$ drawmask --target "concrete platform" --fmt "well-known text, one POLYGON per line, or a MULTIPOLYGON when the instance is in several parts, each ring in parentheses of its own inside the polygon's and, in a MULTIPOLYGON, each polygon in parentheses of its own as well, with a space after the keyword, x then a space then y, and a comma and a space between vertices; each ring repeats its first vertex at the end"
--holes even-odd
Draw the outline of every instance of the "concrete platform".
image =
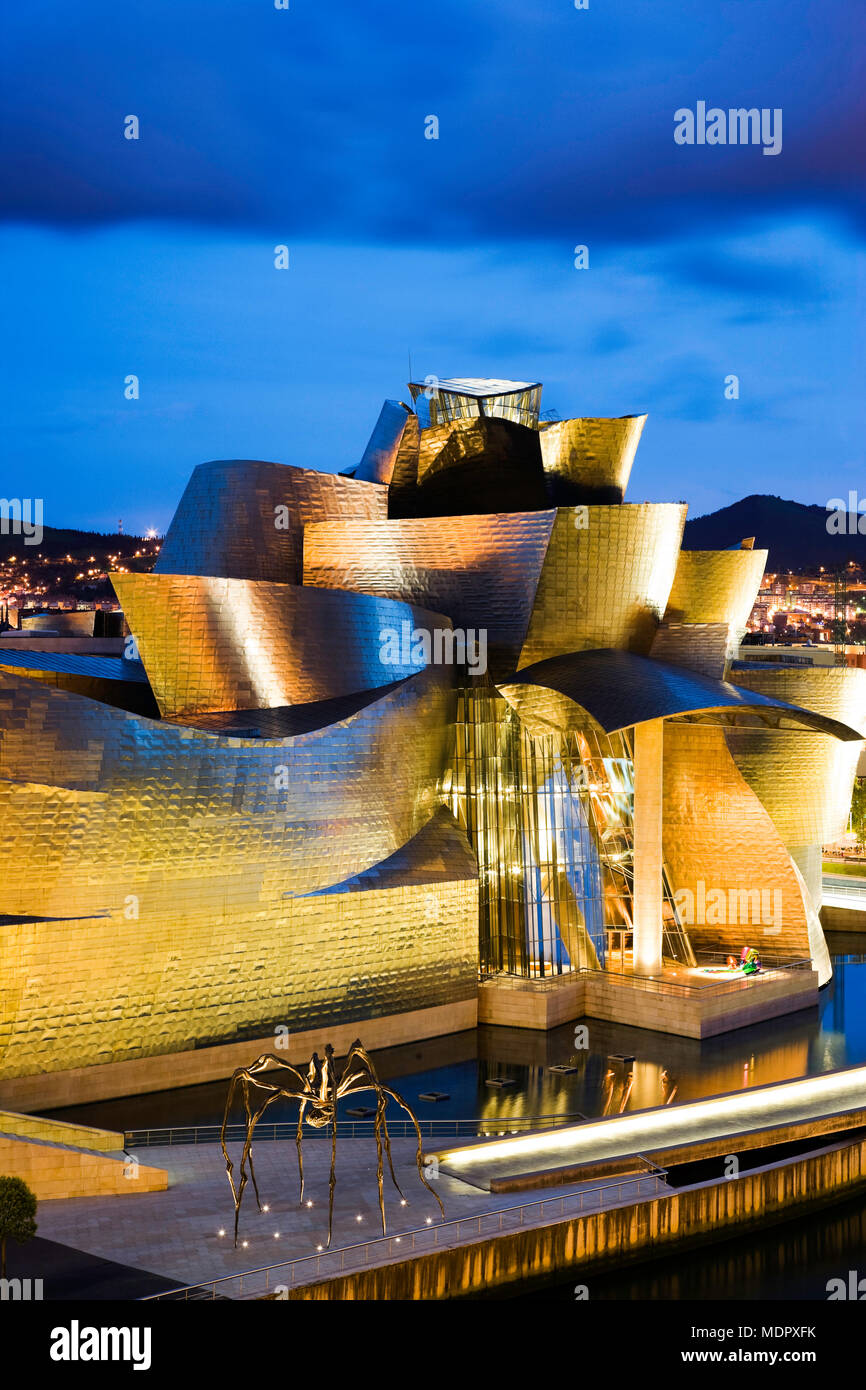
POLYGON ((750 978, 734 971, 722 978, 688 967, 666 968, 653 977, 603 971, 579 972, 546 980, 526 980, 502 976, 480 982, 478 1004, 478 1023, 541 1030, 547 1030, 584 1017, 697 1039, 711 1037, 818 1005, 818 975, 809 969, 767 969, 750 978))
MULTIPOLYGON (((42 1237, 188 1285, 239 1274, 269 1264, 314 1256, 326 1243, 330 1142, 315 1135, 304 1140, 305 1206, 298 1207, 297 1155, 294 1141, 261 1141, 253 1151, 260 1194, 270 1211, 259 1213, 251 1182, 245 1191, 240 1221, 241 1244, 235 1250, 232 1238, 234 1207, 220 1147, 213 1144, 143 1148, 137 1158, 167 1171, 170 1183, 166 1191, 126 1197, 123 1202, 100 1197, 56 1201, 39 1208, 39 1232, 42 1237)), ((339 1139, 332 1250, 337 1250, 382 1237, 377 1191, 375 1141, 371 1139, 339 1139)), ((386 1172, 385 1191, 388 1234, 395 1236, 426 1226, 437 1227, 444 1221, 436 1201, 420 1184, 415 1163, 415 1141, 397 1139, 392 1141, 395 1171, 408 1203, 403 1208, 386 1172)), ((525 1203, 520 1193, 509 1198, 487 1193, 443 1174, 435 1184, 450 1221, 525 1203)), ((227 1296, 242 1296, 242 1289, 227 1288, 227 1296)), ((239 1157, 239 1146, 233 1146, 233 1157, 239 1157)), ((603 1186, 587 1182, 587 1190, 603 1186)))

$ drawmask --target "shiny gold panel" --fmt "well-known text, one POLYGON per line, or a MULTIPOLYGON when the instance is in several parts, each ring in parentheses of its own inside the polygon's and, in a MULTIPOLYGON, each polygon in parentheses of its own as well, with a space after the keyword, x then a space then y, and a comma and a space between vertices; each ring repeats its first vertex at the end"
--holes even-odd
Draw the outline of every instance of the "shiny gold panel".
POLYGON ((454 695, 447 668, 430 668, 377 698, 375 694, 355 713, 326 728, 283 739, 229 737, 146 719, 14 677, 0 676, 0 813, 9 871, 4 874, 2 905, 4 912, 72 916, 122 909, 127 894, 136 894, 144 905, 150 893, 186 879, 207 895, 253 901, 259 893, 304 893, 339 882, 389 856, 420 830, 438 806, 441 777, 452 756, 454 695))
POLYGON ((403 622, 431 633, 451 626, 447 619, 401 603, 360 594, 348 594, 266 582, 181 575, 119 574, 111 576, 162 714, 168 716, 214 711, 279 707, 321 700, 378 687, 418 672, 424 663, 412 660, 408 642, 405 661, 383 663, 383 632, 389 629, 402 637, 403 622))
MULTIPOLYGON (((819 732, 763 729, 729 731, 727 742, 739 770, 767 810, 788 848, 822 844, 840 838, 846 829, 858 759, 863 745, 856 742, 842 742, 819 732)), ((794 703, 850 725, 866 735, 866 672, 852 668, 791 667, 782 669, 771 667, 758 670, 735 669, 731 676, 739 686, 794 703)))
POLYGON ((664 739, 664 852, 674 893, 690 892, 698 921, 683 920, 694 948, 739 953, 745 943, 756 947, 759 952, 793 958, 812 957, 823 984, 830 976, 829 958, 803 884, 771 818, 740 773, 727 746, 723 730, 707 725, 667 722, 664 739), (724 894, 724 906, 716 908, 710 893, 724 894), (701 901, 710 905, 706 911, 698 911, 701 901), (730 893, 738 895, 732 912, 730 893))
POLYGON ((616 418, 577 418, 541 424, 539 428, 544 471, 553 486, 555 495, 564 488, 573 489, 576 494, 610 492, 609 502, 623 501, 634 458, 647 416, 640 415, 616 418))
POLYGON ((313 524, 306 527, 304 542, 304 584, 364 592, 420 604, 451 619, 456 628, 486 629, 491 670, 513 670, 524 639, 555 515, 554 511, 372 522, 345 521, 313 524))
POLYGON ((301 583, 303 527, 309 522, 340 517, 383 517, 387 515, 387 489, 374 483, 277 463, 254 460, 219 460, 199 465, 194 471, 171 522, 155 567, 155 573, 197 575, 292 583, 301 583))
POLYGON ((664 621, 654 636, 650 654, 652 659, 680 666, 717 679, 723 679, 739 639, 727 623, 681 623, 664 621))
POLYGON ((766 550, 737 550, 715 551, 681 551, 678 556, 676 570, 665 616, 671 622, 694 623, 724 623, 744 629, 759 589, 768 554, 766 550))
MULTIPOLYGON (((229 876, 204 843, 199 867, 171 862, 170 847, 150 836, 160 860, 146 891, 132 878, 128 890, 142 892, 138 917, 128 917, 129 902, 101 916, 21 921, 0 918, 0 949, 4 964, 0 988, 0 1076, 20 1076, 129 1059, 262 1036, 277 1026, 295 1031, 472 999, 477 988, 478 900, 474 863, 463 833, 439 814, 401 852, 399 861, 327 893, 299 898, 284 894, 277 876, 267 878, 253 858, 239 875, 229 876)), ((43 900, 43 885, 31 869, 34 916, 43 900)), ((95 902, 107 897, 94 878, 90 888, 95 902)), ((45 834, 53 829, 46 811, 45 834)))
POLYGON ((418 422, 415 415, 400 401, 386 400, 359 464, 353 473, 354 479, 386 485, 390 483, 404 441, 413 440, 417 449, 418 422))
POLYGON ((548 504, 538 431, 510 420, 475 416, 420 430, 414 473, 410 467, 395 468, 389 493, 389 518, 431 517, 486 513, 493 496, 499 512, 520 512, 544 509, 548 504))
POLYGON ((685 504, 645 504, 558 508, 534 601, 528 632, 517 663, 520 668, 549 657, 589 648, 619 648, 647 654, 667 602, 686 515, 685 504))

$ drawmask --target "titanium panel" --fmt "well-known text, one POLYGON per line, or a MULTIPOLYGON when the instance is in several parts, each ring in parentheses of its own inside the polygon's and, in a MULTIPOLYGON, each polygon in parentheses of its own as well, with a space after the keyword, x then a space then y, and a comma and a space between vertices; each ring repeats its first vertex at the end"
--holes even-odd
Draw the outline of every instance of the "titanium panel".
POLYGON ((392 854, 423 826, 440 803, 441 781, 453 747, 454 694, 447 669, 431 667, 379 696, 374 692, 360 710, 328 728, 277 740, 227 736, 146 719, 12 676, 0 675, 0 818, 4 827, 8 872, 4 874, 2 911, 71 916, 122 910, 127 895, 135 895, 144 910, 151 894, 185 882, 206 899, 310 892, 354 875, 392 854))
POLYGON ((617 418, 578 418, 539 424, 540 442, 544 468, 551 500, 561 506, 578 503, 621 503, 625 495, 634 458, 647 416, 640 415, 617 418))
POLYGON ((251 864, 245 891, 212 890, 207 880, 168 879, 155 885, 134 921, 119 912, 89 919, 0 921, 0 947, 5 965, 0 986, 0 1076, 18 1076, 110 1062, 261 1036, 277 1028, 295 1031, 473 1000, 478 986, 478 893, 468 844, 453 822, 448 830, 438 817, 405 846, 400 864, 389 861, 378 878, 372 872, 326 894, 296 898, 258 887, 251 864))
MULTIPOLYGON (((777 721, 786 720, 850 742, 858 751, 860 746, 858 730, 814 710, 806 710, 752 689, 748 690, 629 652, 610 650, 592 650, 555 657, 521 669, 511 682, 500 682, 500 690, 508 697, 521 698, 520 687, 533 686, 565 697, 577 707, 574 727, 582 727, 587 712, 607 734, 650 720, 716 713, 756 715, 777 721)), ((555 710, 568 709, 557 702, 544 705, 550 714, 540 716, 553 720, 555 710)))
POLYGON ((499 513, 544 510, 548 504, 538 431, 510 420, 475 416, 420 430, 415 472, 395 469, 389 493, 388 512, 390 518, 435 517, 486 513, 493 498, 499 513))
MULTIPOLYGON (((862 742, 841 742, 818 731, 796 730, 740 729, 728 731, 728 743, 738 768, 770 814, 784 842, 792 849, 839 840, 846 830, 858 760, 863 746, 862 742)), ((866 672, 854 668, 774 667, 760 670, 735 670, 736 681, 744 687, 772 698, 791 700, 831 720, 842 721, 866 736, 866 672)))
POLYGON ((695 949, 739 953, 744 944, 753 945, 762 953, 814 960, 822 984, 831 976, 825 943, 816 936, 805 886, 771 819, 738 770, 726 744, 724 730, 710 726, 675 722, 665 725, 663 843, 671 884, 683 914, 683 924, 695 949), (683 910, 683 903, 691 901, 692 910, 683 910))
POLYGON ((411 643, 402 641, 404 625, 431 633, 450 626, 449 620, 402 603, 376 597, 258 581, 179 575, 117 574, 112 579, 162 714, 171 717, 215 711, 270 708, 311 702, 378 687, 418 672, 425 663, 412 657, 411 643), (391 652, 383 645, 385 632, 397 633, 404 651, 391 652))
POLYGON ((731 550, 680 550, 665 617, 667 623, 698 624, 727 624, 729 631, 729 655, 735 654, 759 590, 768 554, 766 550, 735 549, 731 550))
POLYGON ((374 483, 282 464, 255 460, 218 460, 199 465, 194 471, 167 532, 153 573, 199 575, 300 584, 303 529, 308 522, 341 517, 381 518, 387 515, 387 489, 374 483))
POLYGON ((686 514, 685 504, 644 504, 558 508, 518 666, 525 667, 549 657, 588 648, 618 648, 647 654, 668 599, 686 514))
POLYGON ((410 419, 414 420, 412 413, 401 401, 385 400, 372 434, 359 464, 353 473, 354 479, 388 486, 391 481, 401 444, 409 426, 410 419))
POLYGON ((367 522, 345 521, 312 524, 306 528, 304 542, 304 584, 349 590, 403 600, 447 615, 457 629, 486 629, 490 670, 512 671, 524 640, 555 513, 543 512, 367 522))

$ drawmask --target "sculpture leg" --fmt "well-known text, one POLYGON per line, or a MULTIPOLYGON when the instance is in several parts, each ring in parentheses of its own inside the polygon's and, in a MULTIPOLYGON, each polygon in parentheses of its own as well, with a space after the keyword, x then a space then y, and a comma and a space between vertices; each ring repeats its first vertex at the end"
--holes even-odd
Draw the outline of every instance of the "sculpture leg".
POLYGON ((299 1206, 303 1204, 304 1188, 304 1176, 302 1152, 302 1140, 303 1136, 302 1129, 304 1115, 305 1103, 302 1099, 299 1108, 298 1124, 296 1136, 296 1140, 298 1159, 300 1191, 299 1196, 299 1206))
POLYGON ((445 1214, 443 1205, 438 1195, 430 1186, 423 1172, 423 1146, 421 1132, 416 1118, 410 1109, 397 1093, 388 1088, 383 1086, 382 1090, 396 1101, 406 1112, 412 1120, 417 1136, 417 1154, 416 1158, 419 1177, 422 1183, 436 1200, 443 1217, 445 1214))
POLYGON ((383 1108, 381 1098, 377 1098, 377 1106, 375 1124, 375 1133, 377 1149, 377 1179, 380 1211, 383 1236, 386 1232, 386 1226, 383 1187, 383 1152, 381 1132, 381 1125, 383 1117, 383 1108))
POLYGON ((329 1225, 327 1245, 330 1248, 332 1230, 334 1191, 336 1179, 335 1169, 336 1165, 337 1119, 335 1105, 332 1123, 332 1149, 329 1188, 329 1225))
POLYGON ((402 1200, 406 1200, 398 1182, 395 1173, 393 1163, 385 1108, 387 1103, 383 1098, 382 1107, 382 1124, 385 1148, 387 1156, 392 1181, 396 1189, 402 1200))

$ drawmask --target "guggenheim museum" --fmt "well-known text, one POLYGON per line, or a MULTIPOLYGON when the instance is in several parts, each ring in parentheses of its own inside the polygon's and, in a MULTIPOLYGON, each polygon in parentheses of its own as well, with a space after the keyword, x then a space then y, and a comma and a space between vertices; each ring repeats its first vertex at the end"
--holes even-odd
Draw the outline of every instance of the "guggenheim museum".
POLYGON ((866 671, 738 661, 739 645, 768 556, 737 536, 728 550, 682 550, 686 504, 626 502, 626 487, 646 417, 543 419, 540 384, 467 378, 410 383, 407 402, 386 401, 358 465, 340 475, 272 461, 224 460, 197 466, 179 502, 153 573, 112 575, 130 635, 118 670, 46 659, 37 671, 0 663, 0 940, 0 1099, 22 1109, 220 1078, 280 1035, 302 1059, 324 1041, 380 1047, 463 1031, 479 1022, 543 1029, 588 1016, 701 1038, 811 1004, 832 970, 821 924, 821 845, 844 830, 866 724, 866 671), (739 968, 747 947, 761 964, 751 975, 739 968))

